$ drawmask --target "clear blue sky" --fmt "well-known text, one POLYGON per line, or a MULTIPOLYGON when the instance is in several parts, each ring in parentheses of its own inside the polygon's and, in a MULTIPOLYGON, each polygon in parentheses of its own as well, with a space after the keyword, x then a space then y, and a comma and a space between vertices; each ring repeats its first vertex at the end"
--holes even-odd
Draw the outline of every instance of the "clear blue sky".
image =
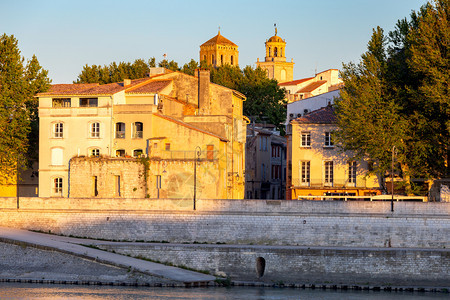
POLYGON ((205 0, 149 0, 145 1, 121 0, 89 0, 0 0, 0 34, 12 34, 18 39, 22 55, 28 60, 34 53, 43 67, 48 70, 53 83, 70 83, 75 80, 85 64, 105 65, 112 62, 131 61, 140 58, 147 60, 154 56, 157 62, 163 59, 163 53, 167 54, 169 60, 175 60, 181 66, 192 58, 198 61, 199 45, 216 35, 220 25, 221 34, 238 45, 240 66, 250 65, 254 66, 257 58, 263 59, 265 54, 264 41, 274 34, 274 22, 278 28, 278 35, 287 40, 286 57, 294 60, 294 79, 312 76, 316 68, 320 71, 332 68, 340 69, 343 63, 359 61, 361 54, 366 51, 366 46, 374 27, 380 26, 387 32, 393 29, 398 19, 409 17, 412 10, 417 10, 426 0, 291 0, 254 1, 238 0, 225 1, 205 0))

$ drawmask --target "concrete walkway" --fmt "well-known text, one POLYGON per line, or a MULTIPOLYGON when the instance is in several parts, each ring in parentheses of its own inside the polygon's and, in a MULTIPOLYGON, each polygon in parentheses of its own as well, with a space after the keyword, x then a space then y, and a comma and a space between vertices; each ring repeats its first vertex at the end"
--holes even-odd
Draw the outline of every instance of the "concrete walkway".
POLYGON ((15 243, 20 242, 32 246, 43 249, 58 251, 89 259, 103 263, 125 268, 131 268, 137 271, 154 276, 162 277, 176 281, 182 282, 186 285, 206 285, 211 281, 215 280, 214 276, 204 274, 174 267, 164 265, 104 251, 82 246, 84 244, 93 244, 89 240, 72 238, 33 232, 12 228, 0 227, 0 241, 15 243))

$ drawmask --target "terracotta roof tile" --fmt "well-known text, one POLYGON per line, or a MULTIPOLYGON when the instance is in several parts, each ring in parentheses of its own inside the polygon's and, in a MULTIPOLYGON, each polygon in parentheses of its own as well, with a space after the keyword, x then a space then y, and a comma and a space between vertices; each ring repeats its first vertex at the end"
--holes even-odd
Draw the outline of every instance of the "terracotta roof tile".
POLYGON ((304 93, 311 92, 315 90, 324 84, 325 84, 328 82, 323 80, 322 81, 318 81, 310 83, 310 84, 303 88, 297 91, 296 93, 304 93))
POLYGON ((337 119, 332 106, 327 106, 311 112, 307 114, 302 117, 297 118, 292 121, 292 123, 303 124, 335 124, 337 123, 337 119))
POLYGON ((156 93, 160 91, 169 85, 172 81, 173 80, 155 80, 149 82, 134 89, 128 90, 125 92, 128 94, 141 94, 156 93))
POLYGON ((237 45, 224 37, 219 32, 216 36, 207 41, 200 46, 215 45, 215 44, 226 45, 237 46, 237 45))
MULTIPOLYGON (((100 85, 98 83, 84 84, 60 84, 52 85, 49 91, 44 93, 40 93, 36 96, 42 97, 43 96, 47 96, 62 95, 60 96, 68 95, 66 96, 73 95, 111 95, 116 93, 125 89, 123 81, 118 83, 115 83, 100 85)), ((147 80, 150 78, 142 78, 138 79, 132 80, 130 85, 125 88, 131 87, 147 80)))
POLYGON ((314 77, 308 77, 310 78, 305 78, 297 80, 286 82, 281 83, 277 84, 280 86, 286 86, 295 85, 305 82, 309 80, 314 79, 314 77))

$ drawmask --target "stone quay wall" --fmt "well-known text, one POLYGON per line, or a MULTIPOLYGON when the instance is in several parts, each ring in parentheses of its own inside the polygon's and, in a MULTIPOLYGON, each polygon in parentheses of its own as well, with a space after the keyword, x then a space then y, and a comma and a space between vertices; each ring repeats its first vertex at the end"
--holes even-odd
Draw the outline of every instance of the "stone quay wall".
POLYGON ((262 281, 272 283, 294 283, 401 286, 448 286, 450 279, 449 269, 450 243, 450 203, 394 202, 394 213, 389 202, 347 201, 221 200, 197 200, 195 212, 192 199, 137 199, 115 198, 108 199, 72 198, 0 198, 0 226, 12 227, 82 237, 121 241, 121 243, 105 242, 96 246, 122 253, 200 270, 207 270, 213 275, 227 276, 236 281, 262 281), (153 243, 125 243, 124 241, 170 242, 175 244, 153 243))
POLYGON ((328 284, 355 286, 424 286, 447 287, 450 280, 450 251, 444 250, 394 248, 344 248, 283 246, 189 245, 133 243, 107 244, 96 245, 102 249, 136 257, 142 257, 156 261, 207 271, 212 275, 227 277, 234 281, 253 281, 269 283, 330 285, 328 284), (264 267, 261 267, 260 260, 264 261, 264 267))
POLYGON ((80 237, 127 241, 150 241, 178 243, 216 243, 237 244, 342 247, 392 247, 446 249, 450 249, 450 203, 395 202, 392 214, 389 202, 298 201, 270 200, 197 200, 194 212, 192 200, 140 199, 21 198, 17 209, 17 198, 0 198, 0 225, 80 237))

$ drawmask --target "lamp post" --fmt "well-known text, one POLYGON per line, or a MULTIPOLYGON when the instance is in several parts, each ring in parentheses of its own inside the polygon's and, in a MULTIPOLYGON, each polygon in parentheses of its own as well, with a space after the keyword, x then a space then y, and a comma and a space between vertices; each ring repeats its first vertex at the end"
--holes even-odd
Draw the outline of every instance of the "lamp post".
POLYGON ((196 210, 196 184, 197 178, 196 169, 197 163, 200 159, 201 151, 201 149, 198 145, 195 149, 194 156, 194 187, 193 204, 193 210, 196 210), (197 159, 196 157, 197 155, 197 159))
POLYGON ((391 212, 395 211, 394 210, 394 166, 395 148, 396 148, 395 145, 392 148, 392 156, 391 173, 391 196, 392 194, 391 201, 391 212))
POLYGON ((19 178, 20 180, 19 173, 19 167, 20 155, 19 153, 17 157, 16 174, 16 195, 17 209, 19 209, 19 178))

